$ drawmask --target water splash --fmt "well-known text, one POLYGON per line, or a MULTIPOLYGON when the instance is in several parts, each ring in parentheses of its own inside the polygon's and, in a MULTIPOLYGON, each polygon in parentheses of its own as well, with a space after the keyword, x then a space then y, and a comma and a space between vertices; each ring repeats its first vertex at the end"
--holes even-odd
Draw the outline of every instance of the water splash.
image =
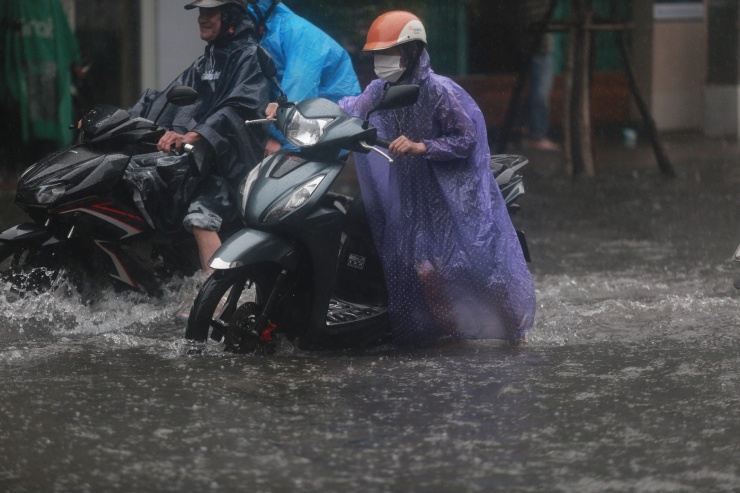
POLYGON ((164 284, 162 297, 151 297, 141 293, 128 291, 117 291, 110 283, 94 282, 78 289, 64 277, 50 289, 42 292, 29 292, 21 293, 10 283, 0 284, 0 339, 18 339, 53 338, 104 334, 115 332, 143 336, 154 336, 171 329, 177 312, 190 306, 203 280, 202 276, 197 275, 190 278, 175 278, 164 284))

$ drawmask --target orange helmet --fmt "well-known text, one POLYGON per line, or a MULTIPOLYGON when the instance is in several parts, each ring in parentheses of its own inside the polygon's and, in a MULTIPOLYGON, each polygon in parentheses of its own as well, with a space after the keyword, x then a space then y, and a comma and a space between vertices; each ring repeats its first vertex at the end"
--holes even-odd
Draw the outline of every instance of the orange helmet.
POLYGON ((424 27, 419 18, 409 12, 399 11, 392 11, 381 15, 371 25, 367 35, 367 39, 363 51, 375 51, 387 49, 401 44, 413 41, 422 41, 425 45, 427 41, 424 27))

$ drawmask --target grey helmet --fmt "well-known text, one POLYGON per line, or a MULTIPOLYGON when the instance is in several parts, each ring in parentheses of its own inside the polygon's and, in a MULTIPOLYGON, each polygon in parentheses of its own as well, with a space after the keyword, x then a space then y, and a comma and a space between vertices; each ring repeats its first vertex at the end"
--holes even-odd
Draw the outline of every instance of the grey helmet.
POLYGON ((195 0, 188 4, 183 8, 189 10, 197 8, 214 8, 229 4, 235 4, 243 8, 247 7, 246 6, 246 0, 195 0))

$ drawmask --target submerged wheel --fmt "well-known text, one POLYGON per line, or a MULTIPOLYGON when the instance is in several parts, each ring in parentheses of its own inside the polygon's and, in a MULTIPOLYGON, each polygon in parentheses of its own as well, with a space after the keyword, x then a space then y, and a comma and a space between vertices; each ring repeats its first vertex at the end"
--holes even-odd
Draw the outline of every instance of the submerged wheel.
POLYGON ((275 343, 269 335, 263 337, 263 330, 268 327, 258 327, 259 319, 262 312, 261 307, 255 303, 245 303, 239 307, 231 319, 228 327, 225 333, 225 350, 241 354, 250 354, 259 350, 264 354, 272 354, 275 349, 275 343))
POLYGON ((0 242, 0 281, 11 284, 15 290, 22 293, 27 292, 39 292, 52 289, 58 280, 61 273, 59 266, 55 266, 52 258, 49 258, 48 252, 42 252, 42 248, 25 244, 7 243, 0 242))
POLYGON ((218 341, 226 338, 226 350, 237 352, 253 352, 257 346, 260 334, 256 332, 254 322, 261 311, 258 303, 261 286, 255 278, 245 271, 215 271, 206 281, 197 296, 191 310, 185 335, 186 339, 197 342, 204 342, 211 332, 211 338, 218 341), (254 345, 249 342, 252 329, 257 334, 254 338, 254 345), (244 289, 254 287, 254 296, 250 296, 251 292, 246 294, 244 289))

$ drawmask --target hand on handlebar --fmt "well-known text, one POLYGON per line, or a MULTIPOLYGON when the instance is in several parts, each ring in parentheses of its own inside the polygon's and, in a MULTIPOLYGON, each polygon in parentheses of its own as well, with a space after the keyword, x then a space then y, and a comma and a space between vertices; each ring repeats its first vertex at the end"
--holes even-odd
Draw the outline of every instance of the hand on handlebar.
POLYGON ((170 153, 174 150, 181 150, 184 144, 193 144, 201 139, 201 135, 193 131, 183 135, 173 131, 167 131, 160 139, 157 145, 158 150, 163 152, 170 153))
POLYGON ((265 146, 264 153, 263 157, 267 157, 271 155, 280 150, 282 146, 280 142, 272 138, 268 138, 265 146))
POLYGON ((419 156, 425 154, 427 150, 426 146, 423 142, 417 143, 410 140, 406 137, 402 135, 393 141, 388 148, 391 153, 396 156, 403 155, 415 155, 419 156))
POLYGON ((276 118, 277 110, 279 106, 278 103, 272 102, 267 105, 267 106, 265 110, 265 115, 266 119, 274 119, 276 118))
POLYGON ((271 123, 276 122, 276 117, 277 111, 279 107, 278 103, 272 102, 267 105, 264 112, 265 114, 265 118, 260 118, 252 120, 246 120, 245 123, 247 125, 253 125, 258 124, 271 123))

